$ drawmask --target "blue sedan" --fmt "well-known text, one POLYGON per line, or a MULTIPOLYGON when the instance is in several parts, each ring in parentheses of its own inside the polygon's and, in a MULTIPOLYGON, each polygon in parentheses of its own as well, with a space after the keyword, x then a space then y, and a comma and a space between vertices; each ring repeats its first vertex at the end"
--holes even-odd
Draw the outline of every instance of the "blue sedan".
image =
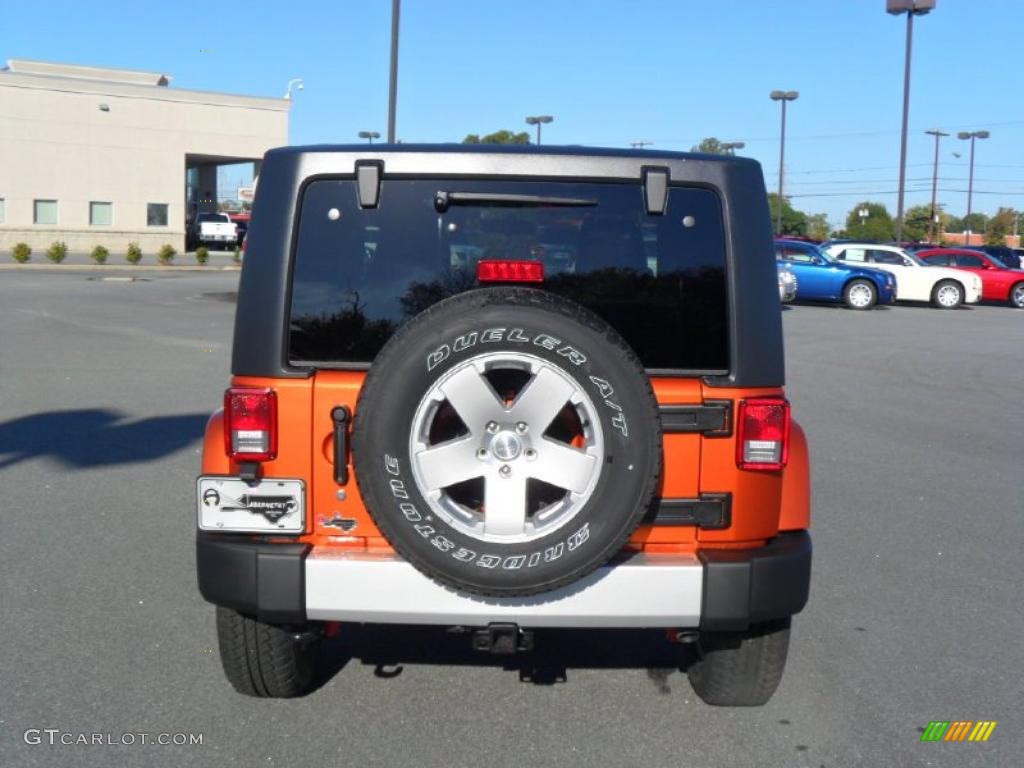
POLYGON ((795 273, 798 282, 797 301, 816 301, 841 302, 851 309, 867 310, 879 303, 890 304, 896 300, 896 280, 894 276, 884 271, 867 268, 851 267, 835 261, 828 255, 812 243, 795 240, 777 239, 775 243, 777 263, 785 265, 795 273))

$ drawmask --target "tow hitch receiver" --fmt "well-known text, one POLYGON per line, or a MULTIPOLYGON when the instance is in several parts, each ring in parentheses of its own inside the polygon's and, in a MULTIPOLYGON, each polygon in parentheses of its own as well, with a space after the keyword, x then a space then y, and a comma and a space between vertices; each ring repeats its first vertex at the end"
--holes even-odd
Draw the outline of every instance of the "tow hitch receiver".
POLYGON ((521 630, 517 624, 511 623, 491 623, 486 628, 473 631, 472 636, 472 646, 474 650, 489 652, 496 655, 510 655, 520 652, 532 651, 534 647, 534 639, 533 632, 521 630))

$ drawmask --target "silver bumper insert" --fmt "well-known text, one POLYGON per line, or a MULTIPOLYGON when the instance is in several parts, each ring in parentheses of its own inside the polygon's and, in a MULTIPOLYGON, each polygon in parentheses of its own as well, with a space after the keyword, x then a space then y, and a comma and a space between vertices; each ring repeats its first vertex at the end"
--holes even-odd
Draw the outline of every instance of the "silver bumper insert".
POLYGON ((569 586, 526 598, 486 598, 458 592, 435 583, 396 555, 359 552, 328 552, 313 550, 305 562, 306 613, 310 619, 378 623, 449 625, 485 625, 491 622, 512 622, 524 627, 691 627, 699 625, 704 571, 695 556, 637 554, 624 561, 600 569, 569 586))

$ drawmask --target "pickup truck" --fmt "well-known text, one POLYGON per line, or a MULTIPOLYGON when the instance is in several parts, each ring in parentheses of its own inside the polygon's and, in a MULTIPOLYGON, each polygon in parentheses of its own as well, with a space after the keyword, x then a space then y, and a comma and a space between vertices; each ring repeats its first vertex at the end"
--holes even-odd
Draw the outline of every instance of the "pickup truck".
POLYGON ((188 231, 190 248, 200 245, 211 247, 233 247, 238 241, 238 231, 237 224, 232 221, 227 213, 199 213, 193 221, 188 231))

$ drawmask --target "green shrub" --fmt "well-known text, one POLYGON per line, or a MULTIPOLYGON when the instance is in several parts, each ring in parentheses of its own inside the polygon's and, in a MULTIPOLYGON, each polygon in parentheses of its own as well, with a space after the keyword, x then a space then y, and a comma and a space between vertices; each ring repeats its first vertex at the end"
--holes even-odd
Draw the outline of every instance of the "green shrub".
POLYGON ((54 241, 46 251, 46 255, 49 260, 55 263, 60 263, 66 258, 68 249, 66 244, 62 241, 54 241))
POLYGON ((241 247, 236 245, 234 249, 233 255, 233 259, 234 263, 239 264, 241 263, 241 247))
POLYGON ((195 257, 198 264, 203 265, 207 263, 209 254, 208 248, 204 246, 199 246, 195 252, 195 257))
POLYGON ((132 264, 137 264, 141 261, 143 254, 138 242, 131 242, 128 246, 126 254, 126 260, 132 264))
POLYGON ((107 260, 109 253, 108 249, 101 245, 95 246, 90 255, 93 260, 98 264, 104 264, 107 260))
POLYGON ((32 250, 28 244, 21 242, 16 244, 12 250, 12 256, 15 261, 19 263, 25 263, 29 261, 32 250))
POLYGON ((157 260, 162 265, 170 265, 173 261, 177 251, 169 244, 165 244, 159 248, 157 255, 157 260))

